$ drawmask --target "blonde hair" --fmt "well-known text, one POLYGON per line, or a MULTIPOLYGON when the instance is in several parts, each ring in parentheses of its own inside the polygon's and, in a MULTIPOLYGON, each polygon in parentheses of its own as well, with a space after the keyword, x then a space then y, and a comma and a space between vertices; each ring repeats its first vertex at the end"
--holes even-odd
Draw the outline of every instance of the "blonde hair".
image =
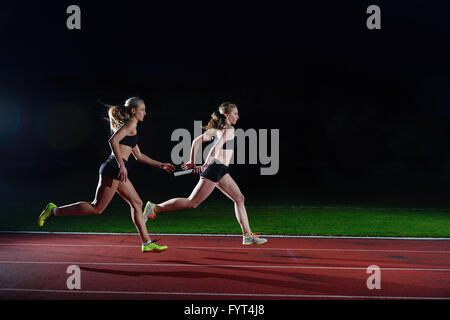
POLYGON ((108 111, 109 118, 107 119, 110 123, 111 132, 115 132, 120 129, 123 125, 127 123, 132 116, 132 109, 136 109, 140 103, 144 103, 143 99, 136 97, 131 97, 125 101, 125 105, 111 105, 105 104, 101 101, 99 102, 109 108, 108 111))
POLYGON ((207 126, 203 127, 207 131, 211 129, 219 130, 223 129, 226 125, 226 119, 225 114, 230 114, 232 110, 232 109, 237 108, 237 105, 231 102, 223 102, 216 111, 213 112, 207 126))

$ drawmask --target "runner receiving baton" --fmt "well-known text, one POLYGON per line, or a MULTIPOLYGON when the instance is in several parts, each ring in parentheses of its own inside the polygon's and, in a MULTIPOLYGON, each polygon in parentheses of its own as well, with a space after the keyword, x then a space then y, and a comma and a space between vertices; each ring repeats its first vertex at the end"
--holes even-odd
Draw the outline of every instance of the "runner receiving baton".
POLYGON ((191 209, 195 208, 207 198, 216 187, 234 202, 235 214, 238 222, 242 230, 243 236, 242 244, 246 245, 255 244, 261 244, 267 242, 267 239, 260 238, 251 231, 246 210, 244 203, 244 197, 236 183, 228 172, 228 169, 234 149, 237 143, 234 126, 239 118, 237 105, 229 102, 225 102, 220 105, 218 110, 213 113, 204 133, 194 140, 191 147, 190 157, 190 161, 182 165, 183 171, 179 171, 176 175, 187 174, 190 169, 194 173, 199 173, 201 178, 188 198, 174 198, 159 204, 154 204, 148 201, 143 213, 145 221, 149 218, 155 218, 156 214, 167 211, 174 211, 184 209, 191 209), (214 140, 214 144, 202 166, 196 166, 194 163, 196 153, 200 144, 214 140))

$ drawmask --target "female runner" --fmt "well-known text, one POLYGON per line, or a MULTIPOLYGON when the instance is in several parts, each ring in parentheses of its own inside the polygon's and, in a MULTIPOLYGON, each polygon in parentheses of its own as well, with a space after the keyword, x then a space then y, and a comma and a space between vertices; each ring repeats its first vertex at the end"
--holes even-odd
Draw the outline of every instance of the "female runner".
POLYGON ((157 213, 191 208, 195 208, 207 198, 216 187, 220 190, 234 202, 235 214, 243 234, 243 239, 242 243, 245 245, 266 243, 267 239, 261 238, 257 236, 251 231, 244 202, 244 197, 236 183, 228 172, 230 161, 237 143, 234 126, 239 118, 237 106, 230 102, 225 102, 220 105, 218 110, 213 113, 211 119, 205 128, 206 132, 201 135, 194 140, 191 147, 190 160, 181 167, 185 170, 193 168, 195 173, 200 173, 200 179, 196 186, 188 198, 174 198, 159 204, 155 204, 147 202, 144 212, 145 222, 149 218, 155 218, 157 213), (215 142, 206 159, 204 164, 199 167, 194 164, 196 152, 201 143, 210 141, 214 138, 215 142))
POLYGON ((132 153, 137 161, 166 170, 168 172, 173 172, 175 168, 174 164, 160 162, 152 159, 140 152, 137 142, 137 126, 138 122, 142 122, 146 114, 144 101, 136 97, 127 99, 124 106, 109 106, 109 116, 110 126, 113 133, 109 141, 112 152, 108 159, 100 166, 99 173, 99 181, 96 192, 94 201, 90 203, 83 201, 63 206, 57 207, 54 203, 49 203, 38 218, 38 225, 42 227, 47 220, 53 217, 65 215, 87 215, 92 214, 97 215, 103 212, 112 199, 116 192, 130 205, 131 211, 131 217, 140 235, 142 243, 142 252, 147 252, 151 251, 156 252, 166 250, 168 246, 159 246, 150 240, 143 216, 142 209, 143 202, 137 193, 132 183, 128 178, 128 158, 132 153))

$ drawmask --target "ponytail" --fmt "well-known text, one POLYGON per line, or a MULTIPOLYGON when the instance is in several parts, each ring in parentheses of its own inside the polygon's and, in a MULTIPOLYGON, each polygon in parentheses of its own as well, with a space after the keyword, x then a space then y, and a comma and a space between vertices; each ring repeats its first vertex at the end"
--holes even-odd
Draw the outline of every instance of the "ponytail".
POLYGON ((213 129, 220 130, 224 128, 226 124, 225 122, 226 118, 224 114, 222 114, 218 111, 214 111, 212 115, 211 114, 211 118, 208 123, 207 126, 203 127, 206 130, 213 129))
POLYGON ((126 124, 132 115, 131 109, 137 108, 138 104, 145 101, 137 97, 133 97, 126 100, 125 105, 112 105, 106 104, 99 100, 97 101, 108 108, 108 116, 109 116, 106 120, 110 122, 110 127, 112 134, 118 130, 125 124, 126 124))
POLYGON ((213 112, 207 126, 203 127, 205 130, 214 129, 219 130, 223 129, 226 125, 226 119, 225 114, 230 114, 232 110, 232 109, 237 107, 237 105, 230 102, 224 102, 219 106, 218 110, 213 112))
POLYGON ((115 132, 126 123, 131 116, 130 112, 127 107, 123 106, 110 106, 108 112, 110 123, 110 127, 112 132, 115 132))

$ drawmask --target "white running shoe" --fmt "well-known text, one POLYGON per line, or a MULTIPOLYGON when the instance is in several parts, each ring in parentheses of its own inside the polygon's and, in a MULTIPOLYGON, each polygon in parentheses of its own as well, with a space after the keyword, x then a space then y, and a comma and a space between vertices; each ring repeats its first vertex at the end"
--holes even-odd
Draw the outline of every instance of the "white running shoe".
POLYGON ((258 236, 253 233, 251 235, 247 236, 243 236, 243 240, 242 244, 245 245, 258 244, 262 244, 267 242, 267 239, 263 238, 259 238, 258 236))
POLYGON ((154 204, 149 201, 146 204, 146 205, 143 212, 144 220, 146 223, 148 219, 148 218, 155 219, 156 217, 156 213, 154 213, 154 209, 156 206, 156 204, 154 204))

